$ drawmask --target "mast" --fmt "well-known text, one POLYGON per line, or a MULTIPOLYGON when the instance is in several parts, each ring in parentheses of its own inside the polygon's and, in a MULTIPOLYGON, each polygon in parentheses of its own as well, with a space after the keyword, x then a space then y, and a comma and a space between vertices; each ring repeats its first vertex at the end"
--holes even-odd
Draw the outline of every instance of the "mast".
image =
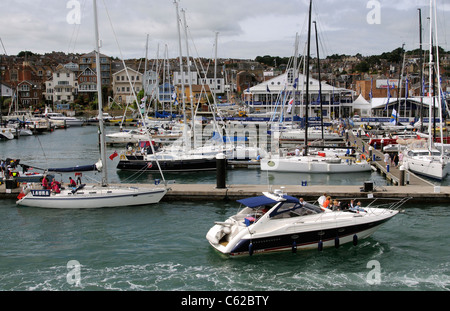
POLYGON ((316 40, 317 58, 318 73, 319 87, 319 95, 320 107, 321 117, 320 115, 321 123, 321 134, 322 142, 324 142, 324 138, 323 119, 323 107, 322 103, 321 84, 321 74, 320 65, 319 46, 318 37, 317 26, 316 21, 314 21, 315 29, 316 40))
MULTIPOLYGON (((431 129, 432 107, 432 100, 431 87, 433 83, 432 78, 432 73, 431 73, 433 65, 433 59, 432 44, 433 46, 432 39, 432 24, 431 20, 430 21, 429 38, 429 92, 428 96, 430 97, 429 110, 429 116, 428 129, 429 137, 428 141, 430 151, 431 147, 433 138, 431 129)), ((430 0, 430 19, 433 17, 432 16, 432 0, 430 0)))
POLYGON ((308 133, 309 105, 309 77, 310 55, 310 48, 311 26, 312 4, 312 0, 310 0, 309 13, 308 31, 307 48, 306 69, 306 103, 305 124, 305 144, 304 155, 308 155, 308 133))
MULTIPOLYGON (((182 12, 185 31, 185 41, 186 45, 187 61, 186 61, 188 73, 189 94, 190 99, 191 111, 191 134, 194 133, 194 129, 195 123, 194 118, 195 108, 194 110, 193 96, 192 81, 191 74, 190 55, 189 50, 188 35, 186 19, 185 10, 183 9, 180 11, 182 12)), ((195 135, 193 135, 194 137, 194 141, 195 139, 195 135)))
MULTIPOLYGON (((182 88, 181 93, 183 108, 182 107, 183 113, 183 120, 184 124, 183 129, 183 135, 184 139, 185 151, 189 150, 188 149, 187 138, 187 124, 186 111, 185 92, 184 75, 182 59, 182 50, 181 39, 180 20, 179 13, 178 4, 177 0, 173 0, 176 8, 177 28, 178 32, 179 54, 179 66, 181 78, 181 84, 182 88)), ((174 80, 174 84, 175 86, 175 82, 174 80)))
POLYGON ((401 99, 402 91, 401 93, 402 88, 403 80, 404 67, 406 54, 404 51, 404 47, 405 45, 403 42, 402 46, 401 51, 403 54, 403 60, 401 69, 399 72, 399 80, 397 96, 397 104, 398 110, 395 117, 396 119, 396 124, 398 124, 398 118, 400 114, 401 104, 401 99))
POLYGON ((96 51, 95 49, 96 57, 96 63, 97 83, 98 105, 99 114, 98 117, 99 121, 100 143, 101 154, 102 170, 101 168, 102 176, 102 187, 107 187, 108 185, 107 171, 106 148, 106 139, 104 130, 103 111, 102 85, 101 76, 100 48, 98 25, 97 4, 96 0, 93 0, 94 12, 95 37, 96 43, 96 51))
POLYGON ((423 116, 424 118, 423 111, 423 98, 424 94, 423 85, 424 81, 423 76, 423 56, 422 35, 422 25, 421 10, 420 8, 418 9, 419 13, 419 24, 420 54, 420 92, 421 96, 420 115, 420 120, 421 122, 419 131, 423 133, 423 123, 424 125, 423 116))
POLYGON ((434 21, 435 25, 436 57, 436 67, 438 86, 438 91, 437 89, 438 95, 437 94, 438 102, 439 115, 440 123, 440 127, 441 149, 441 155, 440 159, 442 163, 443 160, 444 149, 443 130, 444 123, 443 122, 442 107, 442 103, 441 90, 442 88, 440 76, 439 59, 439 46, 438 42, 437 25, 437 5, 435 2, 434 11, 435 17, 434 21))

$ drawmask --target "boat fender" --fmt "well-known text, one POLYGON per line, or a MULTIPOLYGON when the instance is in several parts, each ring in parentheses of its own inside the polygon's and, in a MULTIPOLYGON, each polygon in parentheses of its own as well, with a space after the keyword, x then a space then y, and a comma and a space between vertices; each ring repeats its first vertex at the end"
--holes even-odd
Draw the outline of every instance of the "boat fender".
POLYGON ((323 243, 321 239, 318 243, 318 251, 322 251, 323 249, 323 243))
POLYGON ((353 244, 355 247, 358 243, 358 238, 356 234, 353 236, 353 244))
POLYGON ((335 248, 339 248, 340 245, 338 244, 340 244, 339 237, 336 237, 335 240, 335 248))
POLYGON ((292 253, 294 253, 294 255, 297 251, 297 244, 294 240, 292 247, 292 253))
POLYGON ((253 243, 250 243, 249 246, 249 255, 252 256, 254 251, 253 247, 253 243))

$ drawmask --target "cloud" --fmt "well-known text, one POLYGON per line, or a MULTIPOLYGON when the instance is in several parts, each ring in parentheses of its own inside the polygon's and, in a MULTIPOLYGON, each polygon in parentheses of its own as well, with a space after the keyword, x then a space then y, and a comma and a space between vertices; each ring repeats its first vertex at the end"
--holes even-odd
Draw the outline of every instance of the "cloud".
MULTIPOLYGON (((253 59, 259 55, 292 56, 295 34, 300 33, 300 52, 306 40, 309 0, 226 0, 181 0, 178 7, 185 10, 193 56, 212 57, 215 32, 219 32, 218 57, 247 58, 253 59)), ((424 4, 422 0, 379 0, 381 11, 381 24, 370 25, 367 21, 367 15, 371 9, 367 7, 369 0, 314 0, 313 5, 313 18, 317 23, 322 49, 321 56, 333 54, 356 54, 371 55, 393 50, 405 43, 407 49, 416 48, 418 43, 418 17, 417 8, 421 7, 425 30, 428 13, 428 2, 424 4)), ((0 36, 9 54, 16 54, 23 49, 41 53, 56 51, 85 53, 94 49, 92 0, 2 0, 2 9, 0 13, 0 36), (80 25, 71 25, 66 20, 70 10, 67 6, 69 1, 78 1, 82 8, 80 25)), ((150 34, 149 57, 155 57, 158 44, 161 52, 167 43, 170 57, 178 57, 178 33, 176 23, 175 6, 173 0, 97 0, 103 53, 120 58, 120 49, 125 58, 144 57, 146 36, 150 34)), ((446 22, 450 13, 450 5, 439 0, 440 45, 449 50, 446 22)), ((183 49, 185 49, 184 29, 181 29, 183 49)))

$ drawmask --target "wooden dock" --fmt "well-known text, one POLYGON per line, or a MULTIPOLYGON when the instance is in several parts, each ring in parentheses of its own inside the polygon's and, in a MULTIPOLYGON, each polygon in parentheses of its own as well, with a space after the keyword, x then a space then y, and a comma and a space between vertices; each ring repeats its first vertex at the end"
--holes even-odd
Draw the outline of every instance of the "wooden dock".
MULTIPOLYGON (((390 163, 385 163, 384 160, 384 155, 382 150, 374 149, 372 151, 372 155, 375 154, 376 161, 371 161, 372 166, 374 166, 376 170, 390 182, 394 185, 400 185, 400 179, 401 173, 400 166, 396 167, 390 163), (389 172, 388 169, 387 164, 389 165, 389 172)), ((433 188, 435 185, 431 182, 417 175, 412 172, 405 170, 405 185, 411 185, 428 187, 432 186, 433 188)), ((369 151, 370 145, 361 138, 360 137, 356 137, 351 133, 349 133, 349 140, 352 144, 361 154, 364 150, 364 154, 368 159, 370 156, 369 151)))

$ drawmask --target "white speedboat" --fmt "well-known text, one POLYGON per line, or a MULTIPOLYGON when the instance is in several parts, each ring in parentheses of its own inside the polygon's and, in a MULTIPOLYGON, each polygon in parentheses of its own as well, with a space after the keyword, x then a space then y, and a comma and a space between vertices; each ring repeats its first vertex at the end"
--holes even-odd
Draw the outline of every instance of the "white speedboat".
POLYGON ((14 136, 13 131, 16 131, 12 129, 7 127, 0 127, 0 140, 10 140, 14 139, 14 136))
POLYGON ((106 140, 108 144, 126 144, 130 143, 135 144, 139 142, 139 141, 143 141, 148 140, 149 135, 142 129, 133 129, 129 130, 123 130, 119 132, 112 133, 106 134, 106 140))
POLYGON ((63 114, 62 113, 48 112, 46 115, 47 117, 51 122, 54 121, 61 123, 61 122, 65 124, 67 127, 76 126, 81 126, 84 124, 84 120, 78 119, 78 118, 66 116, 63 114))
POLYGON ((221 222, 216 222, 205 236, 213 248, 223 254, 234 256, 239 255, 250 255, 258 253, 282 251, 291 251, 295 252, 299 249, 321 249, 325 247, 337 247, 343 244, 352 242, 355 244, 360 240, 368 237, 376 231, 380 226, 398 213, 397 208, 408 199, 403 199, 389 204, 389 208, 371 207, 364 207, 359 209, 334 211, 322 208, 309 203, 300 204, 299 199, 285 194, 280 189, 272 193, 265 193, 261 196, 248 198, 238 201, 243 207, 238 213, 221 222))

